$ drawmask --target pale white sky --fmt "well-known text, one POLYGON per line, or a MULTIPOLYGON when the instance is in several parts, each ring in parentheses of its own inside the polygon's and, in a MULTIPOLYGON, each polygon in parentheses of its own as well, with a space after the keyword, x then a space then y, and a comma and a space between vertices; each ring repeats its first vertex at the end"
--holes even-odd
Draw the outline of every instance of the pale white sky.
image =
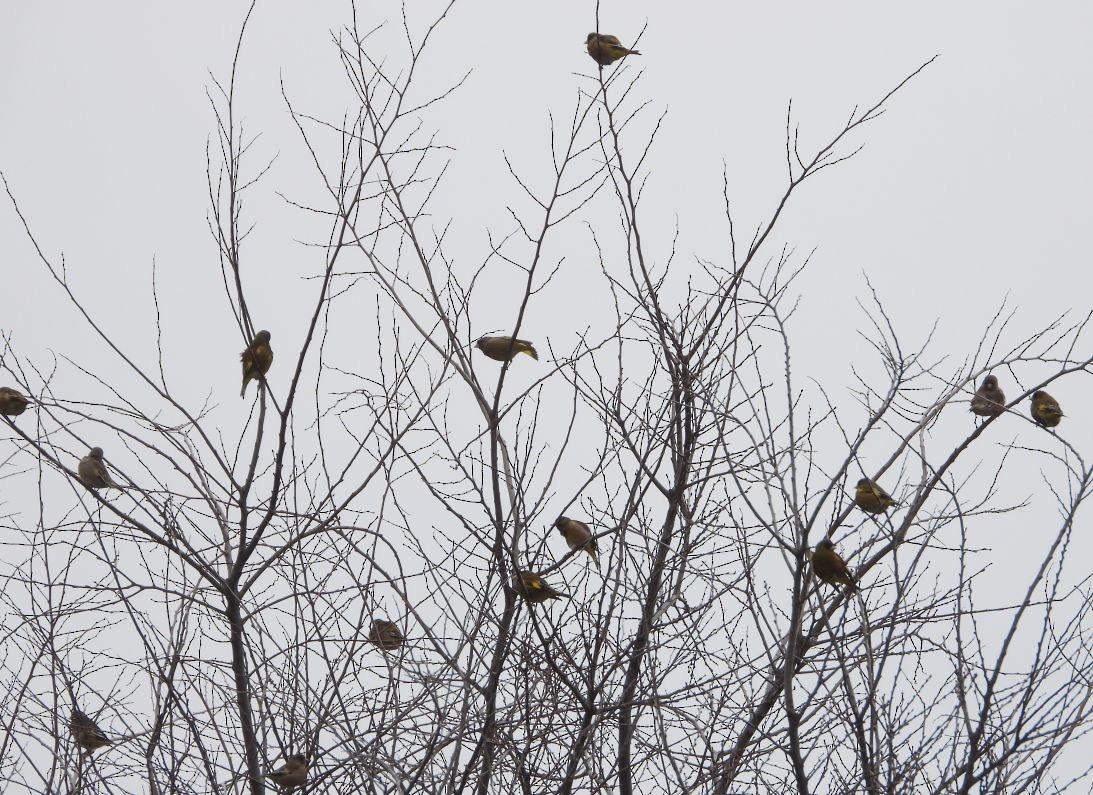
MULTIPOLYGON (((1088 305, 1085 227, 1091 214, 1093 112, 1085 89, 1093 83, 1093 61, 1087 53, 1093 10, 1083 3, 1054 4, 1050 13, 1026 3, 920 3, 896 10, 882 3, 604 3, 602 27, 628 41, 644 26, 641 91, 653 113, 668 112, 653 158, 645 215, 665 219, 645 233, 664 246, 678 215, 683 255, 722 261, 727 239, 720 200, 723 160, 743 230, 762 219, 784 185, 783 137, 786 103, 792 97, 805 146, 824 139, 856 104, 871 102, 932 54, 943 56, 893 102, 889 114, 856 139, 868 143, 857 160, 807 185, 790 207, 778 240, 818 254, 800 284, 807 301, 802 318, 826 326, 822 350, 857 348, 852 332, 863 271, 891 302, 899 326, 911 337, 938 318, 955 347, 977 333, 1007 292, 1030 324, 1064 309, 1088 305), (832 309, 850 323, 831 323, 832 309)), ((147 303, 130 299, 147 293, 151 259, 157 258, 165 285, 209 303, 193 342, 215 344, 234 331, 215 286, 214 254, 206 229, 205 143, 213 124, 205 94, 211 72, 225 77, 245 4, 216 1, 173 7, 140 2, 8 4, 0 28, 0 165, 49 252, 67 254, 74 282, 102 309, 115 313, 120 303, 147 328, 147 303)), ((591 63, 581 47, 593 15, 590 2, 512 3, 459 2, 422 67, 422 85, 433 88, 473 69, 461 93, 429 119, 458 150, 434 212, 452 215, 467 266, 484 252, 484 228, 507 229, 506 201, 520 201, 504 171, 502 150, 530 174, 546 174, 547 111, 565 120, 591 63)), ((279 94, 279 76, 299 108, 336 119, 350 103, 329 37, 348 17, 343 0, 259 2, 244 48, 238 103, 247 129, 260 135, 250 163, 279 158, 246 209, 257 226, 247 253, 289 277, 289 265, 309 255, 292 241, 316 229, 272 195, 321 196, 279 94)), ((65 316, 44 330, 36 322, 41 304, 24 298, 47 288, 10 211, 0 213, 4 267, 18 273, 20 289, 0 297, 4 328, 18 331, 21 345, 70 350, 86 341, 71 336, 65 316)), ((527 331, 542 340, 549 320, 545 310, 531 314, 527 331)), ((363 5, 362 17, 399 22, 396 7, 381 11, 363 5)), ((574 227, 571 258, 589 253, 587 237, 574 227)), ((230 356, 222 374, 236 377, 230 356)))
MULTIPOLYGON (((837 394, 851 383, 849 362, 879 373, 857 331, 865 326, 855 300, 867 298, 863 272, 877 289, 907 343, 916 343, 939 320, 934 352, 969 353, 1005 296, 1018 309, 1012 340, 1025 336, 1066 310, 1089 311, 1092 282, 1089 249, 1092 171, 1093 6, 1087 3, 951 2, 726 3, 604 2, 601 28, 630 43, 642 28, 639 95, 650 103, 642 131, 663 111, 667 117, 649 163, 650 177, 642 212, 650 252, 663 258, 678 224, 680 262, 690 267, 696 257, 727 264, 727 235, 721 199, 723 163, 742 238, 767 215, 785 186, 784 139, 786 104, 792 98, 804 152, 836 132, 855 105, 869 105, 934 54, 942 56, 892 101, 887 114, 850 140, 866 146, 855 159, 816 178, 796 195, 773 244, 816 254, 799 283, 797 377, 818 376, 837 394)), ((207 228, 206 142, 216 142, 209 103, 210 73, 226 80, 246 3, 206 0, 178 3, 58 1, 8 4, 0 11, 0 167, 48 255, 65 255, 72 283, 106 325, 151 365, 155 344, 149 275, 155 258, 165 305, 167 355, 191 400, 237 394, 240 341, 220 286, 216 250, 207 228)), ((433 209, 438 229, 453 219, 451 254, 469 272, 487 254, 486 230, 509 231, 506 204, 523 201, 504 168, 503 153, 540 185, 548 173, 548 112, 564 126, 593 66, 582 45, 593 25, 592 2, 458 2, 420 67, 423 95, 471 72, 465 86, 427 119, 456 151, 433 209)), ((246 202, 245 215, 256 227, 243 252, 255 288, 250 297, 258 325, 272 329, 274 350, 297 342, 307 320, 295 310, 302 277, 320 269, 321 253, 300 244, 324 239, 324 226, 278 199, 279 192, 306 204, 323 194, 281 97, 281 83, 299 110, 336 122, 353 103, 329 38, 349 18, 345 0, 260 0, 244 43, 237 95, 245 131, 260 135, 252 149, 251 172, 276 157, 271 171, 246 202)), ((114 365, 43 272, 5 196, 0 202, 0 330, 12 334, 20 352, 45 365, 52 350, 91 368, 114 365)), ((567 351, 600 306, 596 292, 584 289, 581 267, 596 268, 588 235, 578 222, 560 236, 547 256, 567 258, 556 287, 532 305, 523 335, 567 351)), ((1080 374, 1052 390, 1069 414, 1062 430, 1081 449, 1090 449, 1090 383, 1080 374)), ((398 5, 361 3, 362 18, 394 23, 376 45, 398 47, 398 5)), ((495 307, 482 307, 481 333, 510 322, 502 292, 495 307)), ((589 215, 609 229, 615 213, 606 194, 589 215)), ((413 2, 418 24, 440 6, 413 2)))

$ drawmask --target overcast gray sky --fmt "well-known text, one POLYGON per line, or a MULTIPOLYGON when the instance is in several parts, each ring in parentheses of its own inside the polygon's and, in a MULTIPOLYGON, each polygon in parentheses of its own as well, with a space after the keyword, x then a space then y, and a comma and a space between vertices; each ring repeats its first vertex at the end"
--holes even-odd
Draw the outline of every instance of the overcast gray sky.
MULTIPOLYGON (((648 209, 679 216, 683 254, 722 260, 726 238, 719 200, 723 160, 743 226, 759 222, 784 184, 782 141, 787 100, 793 98, 805 145, 823 140, 856 104, 872 101, 934 53, 943 56, 893 103, 890 113, 864 133, 866 148, 856 160, 808 186, 791 206, 781 237, 804 251, 819 247, 801 291, 838 301, 851 317, 863 272, 894 302, 897 321, 911 334, 939 317, 947 334, 973 334, 1008 292, 1029 321, 1088 303, 1086 229, 1093 207, 1090 197, 1093 63, 1088 47, 1093 11, 1089 4, 953 3, 880 4, 606 2, 601 26, 629 42, 645 24, 642 95, 669 115, 652 161, 648 209)), ((197 1, 178 6, 139 2, 9 3, 0 26, 0 165, 46 246, 66 253, 73 276, 104 308, 145 287, 154 255, 168 280, 215 279, 214 252, 206 231, 205 143, 213 124, 205 94, 210 72, 225 77, 246 3, 197 1)), ((581 44, 593 21, 588 2, 506 3, 459 2, 423 67, 423 81, 436 85, 473 69, 466 87, 436 117, 444 141, 458 148, 443 198, 462 232, 481 249, 485 224, 504 225, 504 203, 515 198, 501 159, 502 149, 525 167, 544 168, 548 110, 563 119, 571 109, 580 73, 592 74, 581 44)), ((277 190, 296 196, 316 190, 279 93, 278 77, 301 108, 336 119, 349 103, 329 35, 348 18, 344 0, 261 0, 244 46, 239 96, 246 128, 261 135, 252 160, 280 155, 260 196, 251 197, 252 256, 273 256, 283 262, 307 256, 286 234, 300 214, 268 196, 277 190)), ((61 347, 66 322, 26 339, 40 305, 9 289, 2 299, 3 328, 21 331, 22 344, 61 347)), ((37 290, 42 284, 11 212, 0 213, 4 263, 37 290)), ((231 330, 230 319, 219 300, 207 322, 210 341, 231 330)), ((364 17, 399 22, 393 4, 361 4, 364 17)), ((852 337, 833 328, 835 345, 850 344, 852 337)))
MULTIPOLYGON (((680 259, 729 263, 721 194, 724 168, 741 229, 749 230, 766 217, 785 186, 784 141, 786 106, 791 99, 805 152, 833 135, 856 105, 869 105, 936 53, 941 57, 896 97, 885 115, 851 140, 866 146, 853 160, 816 178, 794 198, 776 240, 815 256, 797 286, 804 302, 797 318, 799 371, 839 390, 851 384, 849 362, 867 361, 870 349, 858 336, 867 274, 906 341, 917 344, 937 320, 936 353, 968 354, 1006 295, 1018 311, 1013 339, 1025 336, 1066 310, 1090 309, 1089 225, 1093 214, 1091 3, 948 2, 728 3, 604 2, 601 29, 631 43, 642 29, 639 94, 651 104, 645 123, 668 114, 652 156, 644 212, 652 252, 663 257, 678 224, 680 259)), ((180 3, 55 1, 5 4, 0 13, 0 166, 47 255, 64 254, 73 283, 92 308, 150 364, 155 345, 148 289, 153 258, 168 302, 168 356, 196 402, 211 390, 233 396, 238 387, 238 335, 220 285, 216 250, 207 228, 206 144, 215 133, 208 97, 211 74, 226 80, 246 3, 202 0, 180 3)), ((422 86, 440 88, 471 72, 465 86, 427 119, 456 151, 434 208, 438 226, 453 218, 453 257, 470 269, 487 253, 485 229, 508 231, 507 203, 520 201, 501 154, 535 177, 549 168, 548 112, 565 121, 594 67, 582 45, 594 24, 592 2, 458 2, 420 67, 422 86)), ((257 227, 245 247, 246 264, 267 283, 252 296, 258 324, 274 329, 274 346, 295 343, 306 319, 293 312, 301 276, 317 272, 322 255, 300 243, 323 239, 322 227, 277 197, 278 192, 305 202, 322 194, 286 109, 279 82, 300 111, 337 121, 352 104, 330 35, 349 19, 345 0, 260 0, 243 46, 237 105, 247 133, 258 134, 250 166, 277 158, 244 210, 257 227)), ((109 359, 46 277, 7 200, 0 204, 0 330, 12 333, 21 353, 42 362, 55 350, 89 366, 109 359)), ((589 238, 574 224, 551 253, 571 262, 556 292, 531 305, 525 335, 568 351, 598 303, 579 289, 581 263, 594 267, 589 238)), ((1080 449, 1090 449, 1089 378, 1078 375, 1053 390, 1068 413, 1063 430, 1080 449)), ((375 40, 398 57, 399 9, 390 3, 360 4, 363 17, 394 24, 375 40)), ((494 316, 480 319, 483 333, 510 320, 500 298, 494 316)), ((425 21, 439 4, 414 2, 415 22, 425 21)), ((595 212, 609 224, 614 212, 605 203, 595 212)))

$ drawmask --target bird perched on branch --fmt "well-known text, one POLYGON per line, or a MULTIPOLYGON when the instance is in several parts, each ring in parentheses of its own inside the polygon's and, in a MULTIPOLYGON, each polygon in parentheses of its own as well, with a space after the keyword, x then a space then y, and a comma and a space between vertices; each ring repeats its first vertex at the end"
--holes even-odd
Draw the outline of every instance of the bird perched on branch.
POLYGON ((69 724, 69 732, 79 746, 90 756, 96 750, 110 745, 114 742, 100 729, 93 719, 78 709, 74 707, 71 714, 69 724))
POLYGON ((1051 396, 1041 389, 1033 393, 1031 403, 1031 415, 1038 424, 1045 428, 1055 428, 1064 416, 1059 403, 1051 396))
POLYGON ((12 387, 0 387, 0 414, 14 417, 23 413, 26 409, 28 405, 28 399, 21 393, 12 387))
POLYGON ((477 340, 476 345, 487 357, 497 361, 510 361, 519 353, 525 353, 537 361, 539 355, 531 342, 520 339, 514 339, 509 336, 483 336, 477 340))
POLYGON ((835 585, 847 585, 851 591, 856 590, 856 583, 846 563, 836 551, 830 539, 825 538, 818 542, 811 555, 811 562, 814 574, 823 582, 835 585))
POLYGON ((551 599, 569 598, 567 594, 556 590, 547 584, 539 573, 524 571, 519 571, 512 576, 511 584, 513 589, 528 602, 535 604, 539 604, 551 599))
POLYGON ((864 511, 871 514, 883 514, 889 508, 898 504, 884 489, 868 478, 861 478, 856 484, 854 501, 856 505, 864 511))
POLYGON ((575 550, 583 548, 592 559, 598 568, 598 545, 589 526, 583 522, 560 515, 553 526, 557 528, 571 550, 575 550))
POLYGON ((103 460, 103 450, 99 447, 94 447, 80 461, 77 468, 78 477, 82 484, 93 491, 102 488, 109 488, 124 489, 124 487, 116 483, 112 478, 103 460))
POLYGON ((970 404, 970 410, 976 415, 986 417, 996 417, 1005 412, 1005 396, 998 384, 997 377, 988 374, 984 379, 972 398, 970 404))
POLYGON ((629 55, 640 55, 640 52, 624 47, 616 36, 591 32, 586 39, 586 48, 589 55, 601 66, 606 66, 629 55))
POLYGON ((270 332, 262 329, 255 336, 250 344, 240 355, 243 373, 243 381, 240 395, 243 396, 249 382, 254 379, 264 380, 265 376, 272 364, 273 354, 270 344, 270 332))
POLYGON ((375 619, 372 623, 367 639, 371 643, 375 645, 383 651, 394 651, 404 645, 405 637, 396 623, 385 619, 375 619))
POLYGON ((280 768, 267 774, 266 777, 270 779, 281 788, 286 791, 290 791, 296 787, 304 785, 307 779, 310 757, 303 754, 295 754, 287 757, 284 765, 280 768))

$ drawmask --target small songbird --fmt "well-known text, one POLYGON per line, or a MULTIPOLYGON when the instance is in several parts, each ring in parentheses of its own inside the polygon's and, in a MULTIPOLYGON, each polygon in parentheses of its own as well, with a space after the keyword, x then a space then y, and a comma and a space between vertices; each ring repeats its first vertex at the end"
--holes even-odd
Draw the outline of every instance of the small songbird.
POLYGON ((367 640, 383 651, 394 651, 404 645, 405 637, 396 623, 385 619, 375 619, 372 623, 367 640))
POLYGON ((76 742, 89 756, 97 749, 111 745, 113 741, 99 728, 95 721, 77 708, 73 708, 69 724, 69 731, 76 742))
POLYGON ((601 66, 606 66, 629 55, 640 55, 640 52, 623 47, 617 36, 592 32, 586 37, 586 48, 589 55, 601 66))
POLYGON ((854 500, 856 505, 864 511, 871 514, 883 514, 890 508, 899 504, 884 489, 874 482, 867 478, 861 478, 856 484, 854 500))
POLYGON ((550 599, 569 598, 567 594, 556 590, 548 585, 539 573, 525 571, 519 571, 512 576, 511 584, 513 589, 528 602, 535 604, 542 603, 550 599))
POLYGON ((978 416, 995 417, 1004 413, 1006 400, 1004 393, 999 387, 997 377, 988 374, 984 379, 972 398, 970 404, 970 410, 978 416))
POLYGON ((520 339, 514 339, 509 336, 484 336, 477 340, 476 345, 487 357, 497 361, 511 361, 518 353, 525 353, 537 361, 539 355, 531 342, 520 339))
POLYGON ((284 765, 277 770, 267 773, 267 777, 284 790, 289 791, 306 783, 310 758, 307 754, 295 754, 287 757, 284 765))
POLYGON ((77 472, 80 482, 89 489, 112 488, 123 489, 124 487, 116 483, 112 478, 103 460, 103 450, 99 447, 94 447, 80 461, 77 468, 77 472))
POLYGON ((563 516, 559 516, 554 525, 559 531, 570 549, 575 550, 583 548, 598 567, 598 545, 589 526, 583 522, 563 516))
POLYGON ((255 336, 251 343, 240 355, 243 373, 243 381, 240 396, 244 395, 248 383, 255 378, 263 380, 272 363, 273 353, 270 344, 270 332, 262 329, 255 336))
POLYGON ((1031 403, 1031 415, 1038 424, 1045 428, 1054 428, 1059 424, 1064 415, 1058 402, 1046 392, 1039 390, 1033 393, 1031 403))
POLYGON ((851 591, 856 590, 856 583, 846 563, 836 551, 831 540, 826 538, 818 542, 811 556, 811 562, 814 573, 823 582, 835 585, 843 584, 849 586, 851 591))
POLYGON ((20 392, 10 387, 0 387, 0 414, 14 417, 23 413, 26 409, 28 405, 28 399, 20 392))

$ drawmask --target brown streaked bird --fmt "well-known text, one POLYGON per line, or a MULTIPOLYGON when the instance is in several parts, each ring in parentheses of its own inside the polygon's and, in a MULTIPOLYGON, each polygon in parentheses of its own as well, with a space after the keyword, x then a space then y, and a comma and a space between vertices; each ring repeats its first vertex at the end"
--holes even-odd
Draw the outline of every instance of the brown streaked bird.
POLYGON ((607 66, 620 59, 630 55, 640 55, 640 52, 624 47, 616 36, 591 32, 586 38, 586 48, 589 55, 601 66, 607 66))
POLYGON ((862 510, 871 514, 883 514, 891 507, 898 505, 897 501, 892 498, 883 488, 868 478, 862 478, 856 483, 854 502, 862 510))
POLYGON ((836 585, 848 585, 851 591, 856 590, 856 583, 846 563, 836 551, 831 540, 826 538, 819 541, 811 555, 811 562, 813 570, 818 579, 826 583, 836 585))
POLYGON ((374 619, 366 639, 383 651, 393 651, 403 646, 405 642, 405 636, 395 622, 383 619, 374 619))
POLYGON ((243 381, 240 396, 244 396, 248 383, 254 379, 264 380, 265 376, 272 364, 273 354, 270 344, 270 332, 262 329, 255 336, 250 344, 240 355, 243 374, 243 381))
POLYGON ((295 754, 287 757, 284 765, 280 768, 265 775, 284 790, 289 791, 306 783, 308 774, 310 757, 304 754, 295 754))
POLYGON ((69 724, 69 732, 79 746, 90 756, 97 749, 111 745, 113 741, 100 729, 94 720, 74 706, 71 714, 69 724))
POLYGON ((973 396, 970 403, 970 410, 976 415, 986 417, 996 417, 1004 413, 1006 400, 1004 393, 999 386, 997 378, 992 375, 987 375, 973 396))
POLYGON ((93 491, 102 488, 111 488, 124 489, 125 487, 115 482, 112 478, 103 460, 103 450, 99 447, 94 447, 80 461, 77 468, 78 477, 82 484, 93 491))
POLYGON ((553 526, 557 528, 571 550, 584 549, 591 558, 598 568, 598 546, 590 528, 586 523, 560 515, 553 526))
POLYGON ((1064 415, 1058 402, 1051 396, 1042 390, 1037 390, 1032 396, 1030 411, 1033 419, 1041 426, 1045 428, 1053 428, 1059 425, 1064 415))
POLYGON ((511 361, 518 353, 525 353, 538 362, 538 354, 532 343, 521 339, 514 339, 510 336, 483 336, 477 340, 476 345, 480 351, 490 358, 497 361, 511 361))
POLYGON ((13 417, 20 415, 25 411, 28 405, 28 399, 21 393, 13 388, 5 386, 0 388, 0 414, 13 417))
POLYGON ((535 604, 539 604, 551 599, 568 598, 568 595, 549 586, 539 573, 524 571, 519 571, 512 576, 511 584, 513 589, 528 602, 535 604))

